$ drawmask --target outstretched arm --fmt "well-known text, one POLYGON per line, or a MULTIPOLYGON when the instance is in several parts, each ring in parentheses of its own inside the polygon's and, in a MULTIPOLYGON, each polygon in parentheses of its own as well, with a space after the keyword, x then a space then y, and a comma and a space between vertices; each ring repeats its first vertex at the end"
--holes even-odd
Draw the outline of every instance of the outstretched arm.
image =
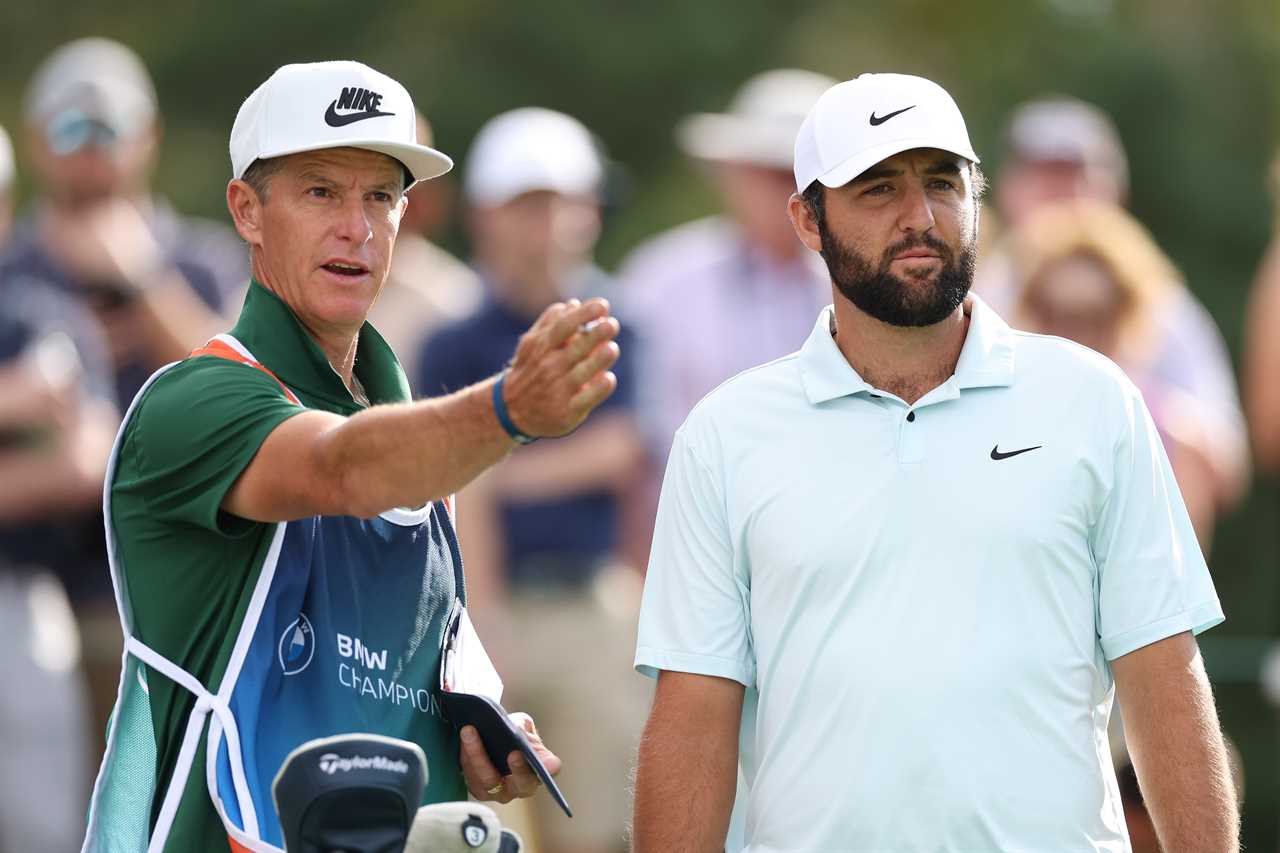
MULTIPOLYGON (((319 514, 369 517, 396 506, 418 506, 456 492, 516 446, 495 416, 492 395, 497 376, 450 395, 414 403, 375 406, 349 418, 312 410, 283 421, 264 441, 257 455, 230 489, 221 507, 229 513, 255 521, 274 522, 319 514)), ((619 354, 614 339, 619 329, 604 300, 596 299, 583 303, 556 304, 547 309, 521 339, 506 378, 504 398, 514 425, 530 436, 560 436, 572 431, 614 389, 617 380, 609 370, 619 354)))

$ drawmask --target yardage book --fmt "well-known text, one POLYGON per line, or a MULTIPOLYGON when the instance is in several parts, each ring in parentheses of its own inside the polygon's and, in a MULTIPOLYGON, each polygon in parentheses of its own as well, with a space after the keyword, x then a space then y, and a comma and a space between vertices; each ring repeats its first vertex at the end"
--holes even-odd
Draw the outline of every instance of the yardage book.
POLYGON ((440 668, 439 701, 444 714, 457 729, 470 724, 477 729, 490 760, 503 775, 511 773, 507 758, 510 752, 518 750, 567 816, 572 817, 571 809, 551 775, 532 748, 523 730, 513 723, 500 702, 503 689, 502 681, 481 643, 465 608, 457 601, 450 616, 440 668))

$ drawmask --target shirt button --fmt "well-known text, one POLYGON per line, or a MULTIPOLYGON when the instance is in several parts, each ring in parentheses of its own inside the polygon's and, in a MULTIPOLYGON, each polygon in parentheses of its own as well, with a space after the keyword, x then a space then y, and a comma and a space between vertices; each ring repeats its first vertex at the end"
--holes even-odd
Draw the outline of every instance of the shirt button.
POLYGON ((915 422, 915 415, 914 411, 908 413, 906 420, 909 422, 915 422))

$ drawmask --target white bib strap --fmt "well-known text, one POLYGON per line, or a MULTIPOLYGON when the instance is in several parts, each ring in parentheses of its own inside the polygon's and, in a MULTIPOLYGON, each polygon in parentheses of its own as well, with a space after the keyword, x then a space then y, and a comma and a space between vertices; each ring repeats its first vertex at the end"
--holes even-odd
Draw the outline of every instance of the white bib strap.
POLYGON ((126 641, 126 650, 145 663, 192 693, 200 700, 204 700, 207 711, 215 700, 214 695, 196 678, 131 635, 126 641))
MULTIPOLYGON (((211 743, 217 735, 225 735, 231 755, 231 768, 237 796, 241 803, 252 803, 242 763, 239 759, 239 744, 236 727, 227 701, 213 694, 194 676, 134 637, 128 637, 125 651, 196 696, 196 702, 190 714, 175 767, 158 816, 148 852, 160 853, 167 840, 193 764, 206 718, 213 712, 214 720, 210 725, 211 743)), ((246 831, 257 833, 256 816, 251 806, 246 815, 246 831)), ((216 803, 216 788, 210 771, 210 793, 216 803)), ((207 760, 211 765, 215 757, 212 753, 207 760)))
POLYGON ((189 773, 189 769, 194 761, 199 742, 204 720, 210 709, 206 697, 200 697, 190 715, 178 757, 174 773, 167 790, 148 847, 148 853, 162 853, 170 833, 189 773))

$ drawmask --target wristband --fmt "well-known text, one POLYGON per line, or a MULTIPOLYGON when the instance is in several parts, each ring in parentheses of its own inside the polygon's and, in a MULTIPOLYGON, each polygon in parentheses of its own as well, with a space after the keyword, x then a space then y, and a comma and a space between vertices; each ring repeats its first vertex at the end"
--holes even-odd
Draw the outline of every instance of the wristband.
POLYGON ((526 445, 536 441, 537 437, 531 436, 523 432, 515 425, 510 416, 503 395, 503 390, 506 374, 504 370, 493 387, 493 405, 496 417, 502 427, 513 440, 522 445, 526 445))

